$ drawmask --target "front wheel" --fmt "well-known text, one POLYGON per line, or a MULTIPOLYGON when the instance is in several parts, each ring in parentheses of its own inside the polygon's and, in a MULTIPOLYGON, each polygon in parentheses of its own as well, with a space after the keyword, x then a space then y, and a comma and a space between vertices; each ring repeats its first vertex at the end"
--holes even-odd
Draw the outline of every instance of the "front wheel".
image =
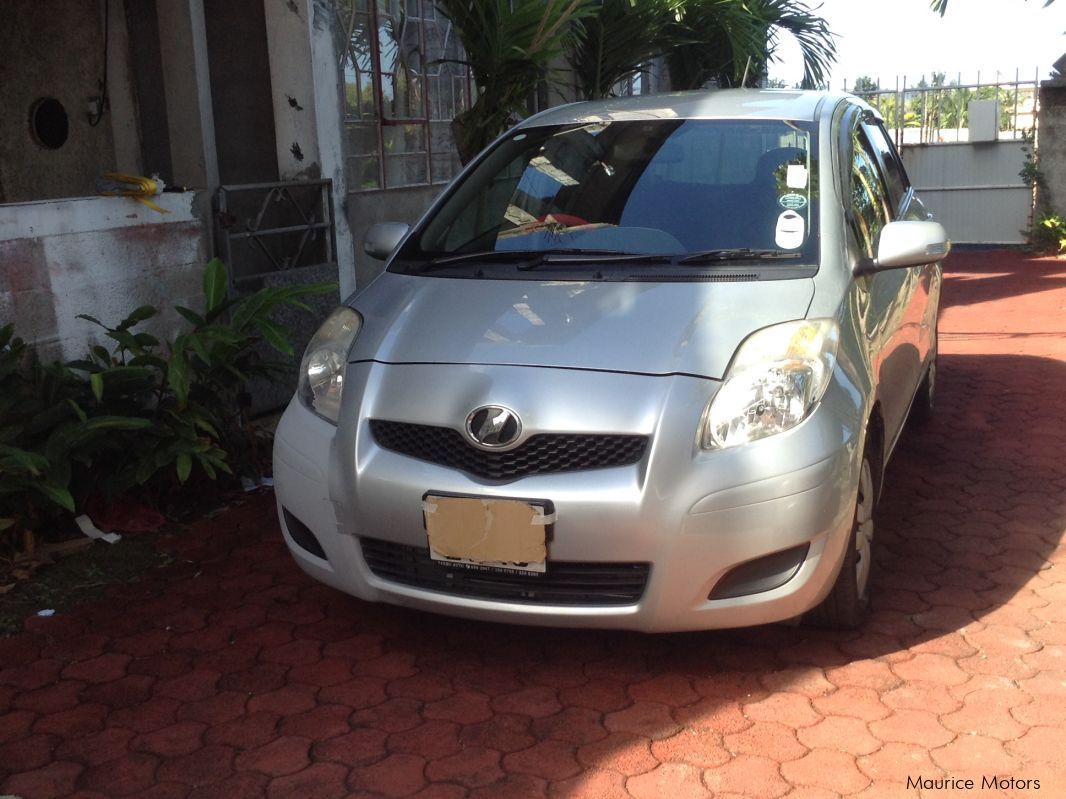
POLYGON ((848 545, 840 571, 832 589, 826 599, 808 614, 808 620, 814 625, 834 629, 855 629, 861 624, 869 604, 869 599, 874 531, 874 510, 877 496, 876 467, 871 455, 872 451, 868 440, 861 463, 854 518, 848 545))

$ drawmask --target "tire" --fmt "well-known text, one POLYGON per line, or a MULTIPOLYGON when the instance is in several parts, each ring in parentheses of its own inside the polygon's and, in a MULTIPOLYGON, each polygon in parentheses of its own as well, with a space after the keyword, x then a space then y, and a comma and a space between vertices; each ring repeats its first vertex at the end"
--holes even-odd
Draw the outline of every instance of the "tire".
POLYGON ((809 612, 807 619, 813 625, 830 629, 849 630, 859 627, 864 619, 869 604, 874 528, 873 516, 878 494, 878 464, 874 456, 873 442, 868 439, 862 457, 854 518, 846 552, 837 578, 829 594, 822 603, 809 612))
POLYGON ((933 351, 923 379, 916 393, 910 410, 909 419, 919 425, 926 425, 932 420, 934 413, 938 357, 938 352, 936 339, 934 339, 933 351))

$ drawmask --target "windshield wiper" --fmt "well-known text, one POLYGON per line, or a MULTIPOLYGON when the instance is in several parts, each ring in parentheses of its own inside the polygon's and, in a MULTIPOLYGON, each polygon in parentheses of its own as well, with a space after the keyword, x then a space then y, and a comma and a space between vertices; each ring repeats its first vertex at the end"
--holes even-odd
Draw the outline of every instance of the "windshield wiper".
POLYGON ((486 260, 498 260, 506 262, 512 262, 516 260, 527 260, 539 257, 541 253, 537 251, 523 250, 485 250, 434 257, 419 266, 417 271, 430 271, 435 268, 444 267, 456 264, 486 260))
POLYGON ((541 257, 529 263, 520 265, 516 268, 522 270, 534 269, 542 265, 565 264, 598 264, 622 262, 651 262, 670 261, 675 256, 663 254, 632 253, 608 250, 572 250, 555 249, 542 251, 541 257))
POLYGON ((716 249, 690 253, 678 259, 676 263, 680 265, 701 265, 720 262, 754 260, 793 260, 802 258, 802 253, 795 251, 785 251, 769 249, 734 248, 716 249))
POLYGON ((496 260, 508 263, 519 262, 516 268, 520 270, 531 270, 545 264, 566 264, 607 263, 619 261, 669 261, 673 256, 667 255, 627 253, 622 251, 582 249, 565 249, 560 248, 544 250, 492 250, 461 253, 433 258, 418 267, 416 271, 425 272, 463 263, 496 260))
POLYGON ((702 265, 734 261, 793 260, 802 258, 801 252, 745 248, 715 249, 681 255, 665 253, 637 253, 609 250, 570 248, 556 248, 541 250, 489 250, 460 253, 435 257, 414 267, 415 273, 425 273, 461 264, 488 261, 516 264, 515 268, 520 271, 533 270, 543 266, 624 263, 674 263, 678 265, 702 265))

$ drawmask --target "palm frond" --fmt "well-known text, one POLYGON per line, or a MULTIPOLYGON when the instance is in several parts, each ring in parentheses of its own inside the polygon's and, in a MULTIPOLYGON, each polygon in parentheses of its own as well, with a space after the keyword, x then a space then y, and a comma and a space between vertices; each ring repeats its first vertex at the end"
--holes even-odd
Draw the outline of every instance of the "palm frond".
POLYGON ((676 88, 698 88, 712 79, 723 85, 742 85, 746 74, 748 86, 763 76, 767 62, 773 59, 781 31, 790 34, 799 45, 804 62, 804 85, 812 87, 823 82, 837 55, 832 35, 825 20, 815 14, 805 3, 794 0, 688 0, 678 18, 679 40, 687 33, 689 41, 674 48, 668 60, 672 80, 676 88))
POLYGON ((647 62, 666 51, 672 43, 668 31, 683 0, 601 0, 594 13, 575 22, 566 56, 576 78, 580 90, 586 99, 607 97, 614 86, 639 74, 647 62))
POLYGON ((825 19, 818 16, 804 3, 787 0, 760 0, 761 8, 757 12, 768 26, 767 60, 772 60, 778 44, 778 31, 789 32, 800 48, 804 65, 803 88, 816 88, 825 83, 831 65, 836 61, 836 49, 834 39, 825 19))
MULTIPOLYGON (((930 5, 931 9, 942 17, 946 14, 948 4, 948 0, 931 0, 930 5)), ((1053 0, 1045 0, 1043 7, 1048 7, 1055 1, 1053 0)))
POLYGON ((752 12, 751 3, 740 0, 686 0, 674 25, 672 34, 676 43, 671 50, 667 61, 673 87, 679 89, 698 89, 713 80, 722 85, 739 85, 749 59, 757 65, 764 61, 767 30, 761 18, 752 12))
POLYGON ((469 67, 477 86, 477 96, 472 108, 457 117, 453 126, 461 159, 465 163, 507 127, 512 117, 522 111, 526 100, 546 74, 550 64, 564 52, 572 23, 593 12, 594 0, 437 0, 436 6, 452 23, 454 31, 465 51, 464 63, 469 67))

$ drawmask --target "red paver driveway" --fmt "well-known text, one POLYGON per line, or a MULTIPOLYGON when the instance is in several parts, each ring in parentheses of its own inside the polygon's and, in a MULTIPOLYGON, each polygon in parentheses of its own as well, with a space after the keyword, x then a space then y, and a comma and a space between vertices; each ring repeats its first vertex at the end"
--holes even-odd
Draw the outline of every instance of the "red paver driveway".
POLYGON ((424 797, 746 797, 1066 796, 1066 549, 1063 544, 1066 473, 1066 263, 1005 253, 960 253, 952 257, 943 300, 939 418, 921 435, 906 435, 894 460, 878 523, 875 609, 862 631, 845 634, 789 627, 668 636, 531 629, 459 621, 362 603, 312 582, 297 571, 280 542, 269 495, 195 526, 175 544, 189 563, 111 592, 106 600, 50 619, 31 619, 26 633, 0 642, 0 792, 35 799, 50 797, 424 797), (981 778, 1004 780, 998 788, 981 790, 981 778))

